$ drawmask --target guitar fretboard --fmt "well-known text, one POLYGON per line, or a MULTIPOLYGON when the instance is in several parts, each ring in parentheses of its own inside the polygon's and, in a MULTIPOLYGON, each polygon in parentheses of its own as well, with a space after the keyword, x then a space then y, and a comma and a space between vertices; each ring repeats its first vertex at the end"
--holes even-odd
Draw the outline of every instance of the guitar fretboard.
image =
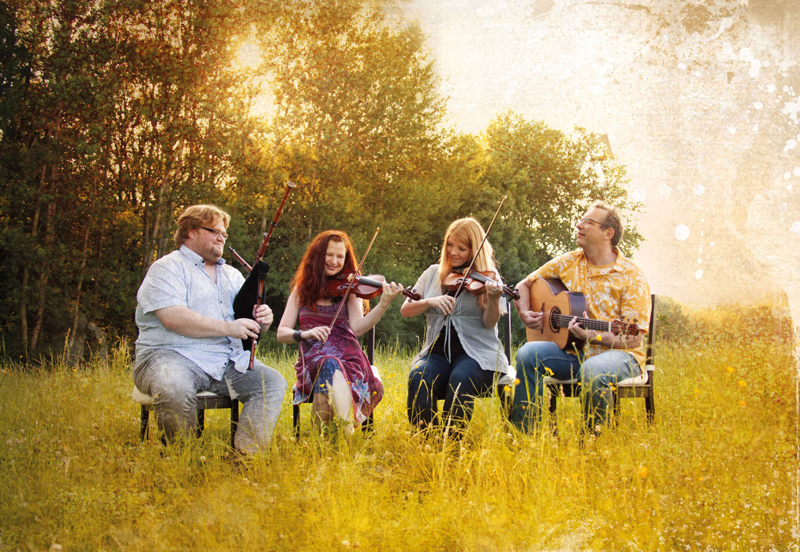
MULTIPOLYGON (((583 329, 589 329, 603 332, 608 331, 608 332, 612 331, 612 323, 607 321, 578 317, 577 320, 583 329)), ((567 328, 574 317, 568 315, 558 314, 553 314, 552 319, 556 327, 567 328)))

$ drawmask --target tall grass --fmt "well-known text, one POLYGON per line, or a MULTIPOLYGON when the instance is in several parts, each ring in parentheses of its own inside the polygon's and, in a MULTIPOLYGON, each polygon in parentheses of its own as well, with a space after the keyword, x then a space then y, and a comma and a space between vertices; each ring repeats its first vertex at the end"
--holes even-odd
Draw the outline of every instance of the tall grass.
MULTIPOLYGON (((577 400, 559 400, 559 438, 544 427, 540 435, 524 436, 504 424, 497 399, 480 399, 466 438, 460 443, 416 435, 405 420, 406 382, 411 354, 396 347, 379 350, 376 363, 381 367, 387 393, 376 414, 376 430, 372 436, 320 438, 311 429, 308 406, 303 408, 301 440, 293 441, 288 394, 270 455, 238 463, 230 461, 227 412, 209 411, 205 436, 164 447, 153 434, 145 444, 138 441, 139 408, 131 399, 130 357, 123 347, 107 361, 76 367, 59 360, 34 368, 7 362, 0 377, 0 550, 230 550, 517 550, 797 550, 797 382, 791 342, 763 337, 747 341, 747 332, 714 340, 712 331, 706 343, 658 345, 655 425, 647 427, 642 400, 624 400, 619 426, 584 444, 578 437, 580 414, 577 400)), ((292 381, 294 350, 264 358, 292 381)))

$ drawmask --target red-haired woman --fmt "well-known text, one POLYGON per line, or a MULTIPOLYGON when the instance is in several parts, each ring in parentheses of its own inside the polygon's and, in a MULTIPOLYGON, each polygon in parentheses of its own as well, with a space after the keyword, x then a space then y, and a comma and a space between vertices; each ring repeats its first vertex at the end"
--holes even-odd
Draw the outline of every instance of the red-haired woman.
POLYGON ((329 230, 317 235, 309 245, 291 282, 292 289, 277 331, 278 342, 289 344, 300 342, 299 360, 296 365, 297 381, 294 387, 294 404, 304 403, 313 392, 312 419, 324 423, 330 422, 334 414, 346 420, 365 421, 383 396, 383 387, 360 346, 358 336, 368 332, 380 319, 392 301, 402 290, 402 286, 394 283, 384 283, 380 301, 366 316, 362 309, 362 300, 351 293, 330 330, 342 297, 329 297, 327 279, 345 270, 355 271, 357 264, 355 251, 350 239, 344 231, 329 230), (299 329, 295 329, 299 319, 299 329))

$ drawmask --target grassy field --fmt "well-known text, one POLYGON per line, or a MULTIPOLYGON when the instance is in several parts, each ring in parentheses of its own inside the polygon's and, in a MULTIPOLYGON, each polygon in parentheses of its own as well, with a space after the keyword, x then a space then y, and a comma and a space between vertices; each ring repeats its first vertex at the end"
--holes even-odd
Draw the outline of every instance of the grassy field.
MULTIPOLYGON (((32 368, 6 363, 0 377, 0 550, 469 550, 473 551, 602 550, 798 550, 798 439, 796 367, 790 342, 760 338, 726 342, 713 336, 688 345, 658 345, 656 425, 646 426, 642 400, 624 400, 618 427, 583 445, 578 440, 579 409, 577 400, 560 400, 558 439, 548 431, 532 436, 516 435, 503 421, 497 399, 481 399, 464 443, 425 440, 412 432, 404 416, 410 353, 385 349, 377 355, 386 389, 372 437, 322 439, 311 432, 308 407, 303 408, 303 432, 298 444, 292 439, 290 402, 287 394, 271 455, 238 464, 229 460, 227 411, 209 411, 204 437, 165 447, 152 434, 149 442, 138 441, 139 409, 132 401, 128 351, 121 347, 109 362, 76 367, 58 361, 32 368)), ((265 359, 292 380, 294 349, 265 359)))

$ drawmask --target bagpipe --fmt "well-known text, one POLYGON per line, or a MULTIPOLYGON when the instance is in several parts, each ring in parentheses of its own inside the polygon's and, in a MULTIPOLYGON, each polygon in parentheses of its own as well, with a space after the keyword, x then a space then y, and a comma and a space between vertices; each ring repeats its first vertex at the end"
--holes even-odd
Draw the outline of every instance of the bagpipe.
MULTIPOLYGON (((253 311, 259 307, 266 301, 265 292, 265 283, 267 274, 270 266, 262 259, 267 250, 272 233, 280 218, 285 204, 291 191, 296 186, 292 181, 287 181, 285 194, 274 216, 268 232, 264 234, 264 238, 257 252, 254 262, 249 265, 232 247, 228 248, 235 259, 250 273, 234 299, 233 306, 235 319, 245 318, 254 319, 253 311)), ((243 348, 250 351, 250 359, 248 369, 252 370, 254 366, 255 353, 258 339, 247 338, 242 340, 243 348)))

